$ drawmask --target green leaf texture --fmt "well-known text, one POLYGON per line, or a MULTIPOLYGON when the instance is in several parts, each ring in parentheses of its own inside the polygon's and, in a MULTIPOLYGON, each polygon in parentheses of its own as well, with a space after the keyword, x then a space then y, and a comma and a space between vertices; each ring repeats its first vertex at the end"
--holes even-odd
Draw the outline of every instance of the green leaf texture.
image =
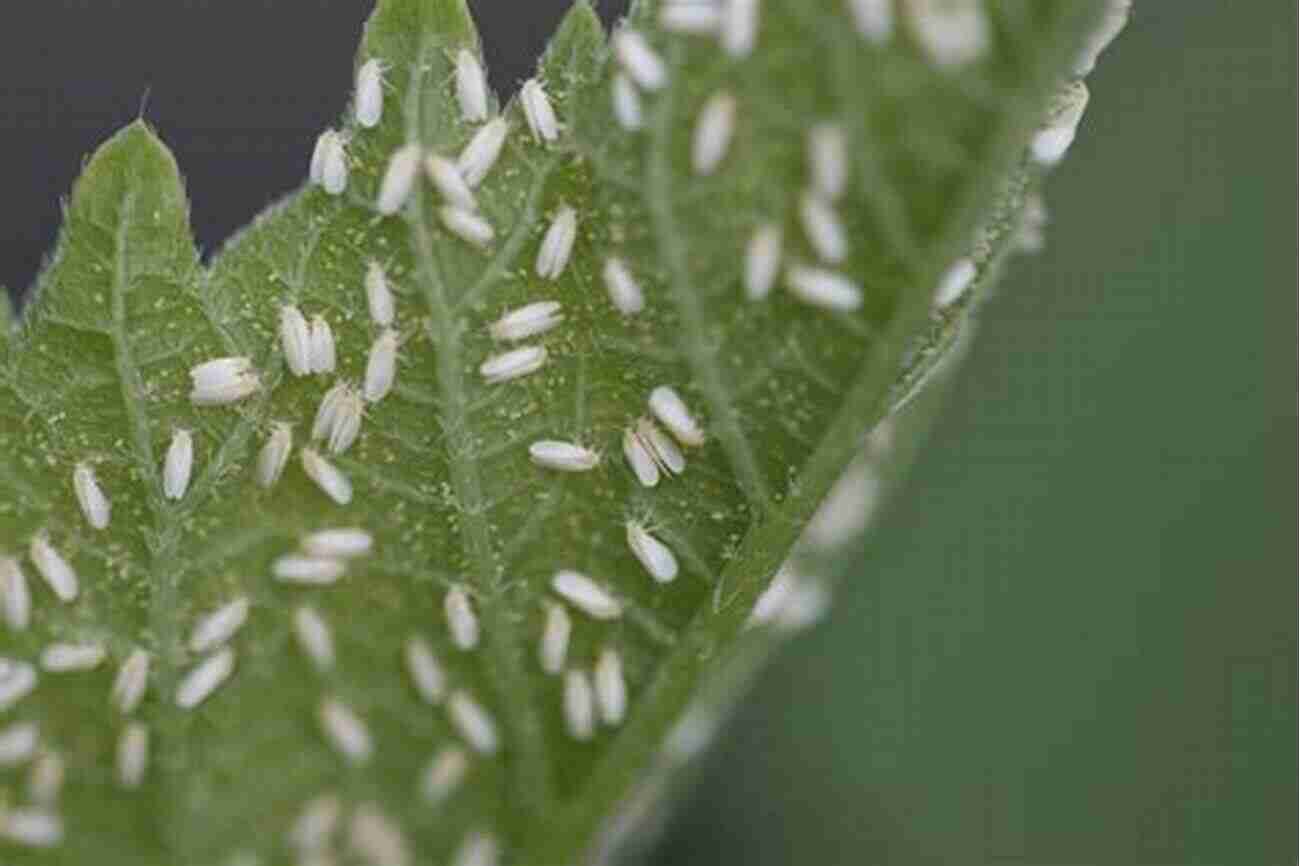
MULTIPOLYGON (((454 159, 480 126, 462 120, 456 96, 456 53, 479 51, 477 32, 461 0, 383 0, 367 25, 356 62, 383 62, 383 120, 372 129, 344 120, 350 180, 340 196, 309 185, 260 216, 205 267, 195 253, 180 172, 163 143, 143 122, 122 129, 89 160, 68 204, 59 245, 0 356, 0 599, 0 862, 20 864, 567 863, 596 859, 634 819, 646 781, 692 749, 708 718, 694 698, 721 693, 737 658, 759 659, 784 629, 778 621, 746 629, 753 607, 873 428, 910 397, 964 332, 973 304, 1021 233, 1026 197, 1038 181, 1025 150, 1096 13, 1067 0, 979 4, 989 44, 976 60, 955 67, 934 63, 915 18, 932 3, 902 4, 890 35, 864 39, 844 3, 763 2, 753 53, 732 57, 713 38, 661 32, 656 8, 640 5, 625 26, 644 33, 668 70, 662 90, 642 92, 643 128, 623 129, 610 108, 616 57, 590 8, 573 8, 538 70, 562 126, 556 142, 537 142, 517 99, 500 111, 510 127, 502 155, 474 194, 495 237, 480 247, 447 231, 439 192, 423 178, 397 215, 381 217, 374 204, 391 156, 406 142, 454 159), (834 206, 850 240, 847 260, 832 266, 862 288, 861 308, 837 313, 803 302, 779 285, 762 301, 745 298, 745 247, 759 224, 782 226, 784 264, 818 262, 798 213, 809 178, 807 131, 834 121, 848 137, 849 187, 834 206), (392 392, 365 407, 358 440, 338 456, 310 436, 323 395, 339 381, 360 383, 381 328, 370 319, 364 283, 370 261, 383 264, 396 297, 397 374, 392 392), (674 387, 702 428, 704 444, 682 447, 686 468, 647 488, 631 472, 621 444, 658 386, 674 387), (502 313, 544 299, 560 303, 563 321, 519 344, 546 348, 541 369, 508 381, 487 382, 479 365, 511 347, 488 332, 502 313), (329 586, 276 581, 275 567, 314 531, 360 527, 374 542, 329 586), (287 368, 278 328, 282 304, 328 320, 338 346, 334 372, 298 377, 287 368), (602 653, 620 659, 628 712, 578 737, 565 699, 579 707, 602 653), (259 388, 231 405, 194 405, 190 368, 225 355, 251 358, 259 388), (722 91, 735 99, 735 133, 716 171, 692 171, 693 138, 703 104, 722 91), (564 205, 579 216, 572 258, 558 279, 542 279, 534 266, 546 228, 564 205), (617 602, 618 616, 599 619, 552 590, 560 570, 584 573, 617 602), (579 443, 600 455, 594 469, 563 473, 529 459, 538 439, 579 443), (629 520, 671 549, 680 568, 670 583, 654 579, 628 545, 629 520), (256 483, 257 456, 278 422, 293 425, 293 455, 274 486, 256 483), (193 476, 181 498, 165 496, 163 463, 176 430, 193 435, 193 476), (337 505, 302 470, 303 448, 317 448, 351 481, 352 501, 337 505), (46 539, 78 575, 76 598, 61 600, 31 554, 32 539, 46 539), (644 293, 644 310, 626 315, 611 303, 603 276, 609 257, 619 256, 644 293), (193 708, 176 699, 195 667, 229 651, 234 670, 193 708), (125 660, 139 650, 150 658, 143 700, 125 714, 110 696, 125 660), (94 529, 78 504, 72 476, 89 466, 112 506, 107 528, 94 529), (248 619, 217 648, 193 639, 197 622, 242 598, 248 619), (555 607, 572 623, 562 674, 542 670, 538 645, 555 607), (428 645, 444 677, 437 695, 417 690, 404 659, 412 638, 428 645), (332 663, 311 659, 294 624, 305 606, 316 612, 332 640, 332 663), (940 309, 934 289, 962 256, 976 264, 975 289, 940 309), (477 641, 456 641, 445 606, 449 591, 464 593, 478 628, 477 641), (456 713, 471 700, 495 729, 497 749, 477 748, 456 713), (464 758, 462 779, 430 797, 430 762, 452 753, 464 758), (310 845, 295 841, 294 825, 312 805, 338 816, 310 845), (31 600, 26 622, 16 609, 18 573, 31 600), (347 708, 333 736, 323 706, 347 708)), ((812 574, 858 531, 869 496, 850 483, 849 504, 825 513, 795 554, 812 574)), ((890 464, 889 437, 877 434, 870 459, 890 464)))

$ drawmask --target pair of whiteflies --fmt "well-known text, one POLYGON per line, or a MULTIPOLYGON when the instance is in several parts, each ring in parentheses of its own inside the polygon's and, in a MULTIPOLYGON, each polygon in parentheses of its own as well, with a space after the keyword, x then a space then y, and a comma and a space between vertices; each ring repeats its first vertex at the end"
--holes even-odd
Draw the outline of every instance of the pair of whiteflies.
MULTIPOLYGON (((79 591, 79 581, 75 570, 65 557, 52 545, 45 534, 39 533, 32 538, 29 547, 29 555, 42 579, 62 603, 69 603, 77 598, 79 591)), ((25 630, 30 622, 32 599, 25 574, 18 559, 10 556, 0 556, 0 620, 13 630, 25 630)))
POLYGON ((627 708, 627 689, 623 674, 621 658, 616 650, 606 647, 600 654, 591 673, 578 667, 565 671, 562 696, 563 712, 569 735, 580 742, 590 740, 595 734, 597 720, 609 726, 616 726, 624 720, 627 708))
MULTIPOLYGON (((465 691, 458 689, 448 690, 447 675, 428 642, 423 637, 413 636, 404 643, 403 658, 407 673, 417 693, 427 704, 434 705, 445 703, 449 719, 463 739, 477 752, 484 755, 493 755, 499 749, 499 738, 495 722, 487 710, 465 691)), ((450 766, 463 764, 463 754, 458 757, 447 757, 445 765, 434 774, 442 784, 435 786, 444 789, 454 782, 452 778, 463 774, 464 767, 450 766)))
POLYGON ((310 322, 295 304, 283 304, 279 312, 279 333, 286 364, 292 374, 297 377, 334 372, 336 364, 336 346, 333 331, 327 320, 321 315, 315 315, 310 322))
MULTIPOLYGON (((653 486, 658 483, 660 469, 678 475, 685 467, 685 458, 675 444, 649 418, 642 418, 624 433, 624 453, 643 486, 653 486)), ((701 447, 706 440, 705 433, 677 391, 670 386, 658 386, 651 391, 648 401, 649 412, 683 444, 690 447, 701 447)), ((532 461, 544 467, 560 471, 575 472, 589 471, 599 465, 602 456, 598 451, 576 443, 557 440, 541 440, 531 445, 529 451, 532 461)))
MULTIPOLYGON (((477 56, 467 48, 462 47, 457 52, 454 60, 457 98, 463 119, 468 122, 479 122, 487 118, 489 110, 487 80, 482 66, 477 56)), ((382 119, 384 103, 384 80, 386 65, 380 58, 368 58, 358 69, 356 74, 353 113, 356 123, 365 128, 372 128, 378 125, 382 119)))
POLYGON ((314 586, 334 584, 346 572, 347 561, 370 553, 373 546, 373 537, 367 530, 354 527, 321 530, 306 536, 301 542, 299 551, 278 557, 272 564, 272 572, 275 579, 285 583, 314 586))

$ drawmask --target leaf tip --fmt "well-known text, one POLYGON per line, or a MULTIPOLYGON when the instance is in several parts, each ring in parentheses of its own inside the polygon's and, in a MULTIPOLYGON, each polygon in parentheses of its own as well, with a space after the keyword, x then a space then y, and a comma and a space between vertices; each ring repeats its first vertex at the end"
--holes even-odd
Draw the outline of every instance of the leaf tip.
POLYGON ((602 67, 602 57, 605 45, 605 32, 602 24, 589 0, 577 0, 565 15, 550 40, 538 67, 545 78, 553 84, 564 83, 558 96, 562 100, 574 96, 570 91, 577 85, 589 84, 599 79, 602 67))
POLYGON ((562 20, 551 40, 551 47, 548 52, 558 46, 565 44, 604 43, 604 28, 590 0, 576 0, 562 20))
POLYGON ((362 45, 363 54, 376 41, 383 42, 398 35, 427 32, 437 34, 449 44, 478 44, 478 30, 466 0, 379 0, 366 24, 362 45))
POLYGON ((140 161, 152 163, 173 175, 179 175, 173 154, 151 126, 141 117, 121 128, 96 148, 87 161, 81 181, 103 170, 115 171, 129 163, 135 171, 140 169, 140 161))

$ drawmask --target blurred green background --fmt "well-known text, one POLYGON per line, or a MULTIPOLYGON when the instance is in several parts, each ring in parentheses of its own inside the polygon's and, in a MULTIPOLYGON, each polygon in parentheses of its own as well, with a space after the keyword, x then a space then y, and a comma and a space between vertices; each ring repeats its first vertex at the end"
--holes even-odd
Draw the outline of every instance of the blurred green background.
POLYGON ((1093 97, 1078 140, 1047 189, 1052 221, 1045 253, 1013 265, 1002 294, 987 307, 982 330, 925 454, 846 579, 828 623, 784 652, 723 734, 655 860, 665 864, 1224 864, 1296 864, 1295 586, 1296 350, 1296 3, 1137 2, 1133 20, 1090 79, 1093 97))

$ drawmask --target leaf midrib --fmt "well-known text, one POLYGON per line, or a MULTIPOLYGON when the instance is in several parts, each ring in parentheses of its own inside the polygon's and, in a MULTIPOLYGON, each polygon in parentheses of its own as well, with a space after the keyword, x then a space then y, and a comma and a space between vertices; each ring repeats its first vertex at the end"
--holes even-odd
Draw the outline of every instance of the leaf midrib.
MULTIPOLYGON (((473 457, 461 342, 463 321, 456 312, 463 304, 454 304, 447 296, 446 284, 434 252, 434 234, 427 215, 433 211, 430 192, 420 182, 401 214, 410 229, 411 247, 429 315, 429 336, 435 346, 435 378, 440 397, 437 410, 466 554, 476 572, 473 581, 484 631, 490 677, 498 704, 506 710, 497 716, 510 737, 505 759, 513 752, 513 787, 524 822, 533 826, 550 808, 553 801, 552 780, 533 683, 519 664, 521 641, 512 624, 513 619, 492 551, 489 521, 482 494, 483 487, 478 460, 473 457)), ((536 178, 518 227, 499 255, 492 259, 471 288, 474 293, 488 288, 522 245, 536 216, 536 202, 550 166, 536 178)), ((432 64, 421 61, 412 67, 406 110, 406 140, 424 144, 420 108, 425 74, 432 64)), ((426 44, 421 50, 421 58, 429 58, 437 46, 426 44)))

